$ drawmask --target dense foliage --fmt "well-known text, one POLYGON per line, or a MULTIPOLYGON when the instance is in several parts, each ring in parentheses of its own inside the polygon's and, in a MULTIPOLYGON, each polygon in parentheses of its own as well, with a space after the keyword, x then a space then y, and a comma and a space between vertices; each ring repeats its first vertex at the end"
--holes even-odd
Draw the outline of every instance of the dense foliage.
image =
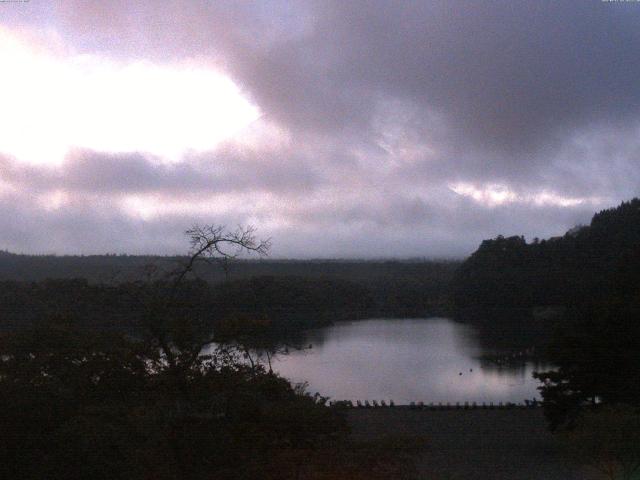
POLYGON ((118 329, 98 329, 82 314, 61 314, 0 335, 0 424, 4 429, 0 441, 0 478, 113 479, 204 479, 267 479, 408 478, 413 469, 398 446, 391 449, 367 441, 351 442, 340 411, 326 406, 326 399, 309 393, 272 373, 261 355, 277 352, 282 338, 273 338, 269 320, 247 314, 228 317, 212 326, 197 300, 204 284, 185 282, 172 299, 170 285, 138 285, 138 325, 128 334, 118 329))
MULTIPOLYGON (((434 285, 413 280, 394 279, 365 283, 332 278, 276 277, 271 276, 217 283, 211 283, 195 280, 186 282, 177 299, 181 313, 192 319, 197 318, 212 327, 218 321, 239 315, 268 318, 274 332, 295 334, 303 329, 325 325, 340 320, 352 320, 374 316, 421 316, 444 311, 447 307, 445 284, 434 285)), ((82 279, 23 282, 8 281, 0 282, 0 330, 10 330, 33 324, 51 315, 73 314, 97 329, 129 331, 138 325, 141 317, 148 307, 146 299, 162 296, 171 286, 166 282, 132 282, 113 284, 95 284, 82 279)))
POLYGON ((623 404, 640 406, 640 231, 640 199, 634 199, 615 208, 602 211, 594 216, 589 226, 572 229, 562 237, 528 243, 521 237, 499 238, 484 241, 480 247, 460 268, 454 283, 455 302, 459 311, 490 328, 503 322, 522 332, 532 332, 547 345, 546 356, 558 369, 537 374, 544 383, 542 390, 546 412, 552 428, 574 426, 585 406, 623 404), (534 315, 543 305, 557 314, 549 319, 534 315))
POLYGON ((541 389, 545 404, 545 410, 552 428, 573 427, 587 405, 597 408, 601 405, 628 405, 640 408, 640 311, 640 287, 636 286, 635 293, 627 292, 629 286, 625 285, 609 297, 599 297, 570 307, 563 322, 555 329, 548 351, 549 359, 557 366, 556 370, 538 373, 537 377, 545 383, 541 389))
POLYGON ((640 272, 637 253, 640 242, 640 199, 634 199, 615 208, 602 211, 594 215, 590 225, 571 229, 564 236, 527 243, 523 237, 501 237, 483 241, 479 248, 461 266, 457 272, 454 283, 455 304, 460 308, 527 307, 546 305, 572 305, 598 297, 608 297, 614 294, 613 290, 621 287, 619 280, 622 275, 630 288, 640 282, 640 272))
POLYGON ((0 418, 4 433, 0 438, 0 477, 5 478, 116 479, 154 478, 163 479, 192 478, 255 478, 259 474, 261 478, 293 478, 306 457, 325 444, 338 442, 345 429, 343 421, 318 398, 297 391, 286 381, 255 366, 251 367, 235 358, 232 351, 217 350, 208 356, 174 348, 175 360, 169 361, 152 342, 136 341, 118 334, 88 332, 66 319, 59 319, 35 329, 4 335, 0 343, 0 418))

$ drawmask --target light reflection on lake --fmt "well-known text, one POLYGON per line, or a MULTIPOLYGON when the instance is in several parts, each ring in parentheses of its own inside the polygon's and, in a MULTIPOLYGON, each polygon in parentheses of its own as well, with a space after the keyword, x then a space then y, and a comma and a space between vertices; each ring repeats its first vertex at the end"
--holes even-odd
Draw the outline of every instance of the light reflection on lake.
POLYGON ((472 328, 444 318, 424 319, 378 319, 339 323, 333 326, 308 332, 305 343, 313 345, 310 350, 296 351, 278 358, 274 364, 274 370, 295 382, 307 381, 311 392, 318 392, 335 400, 393 399, 397 405, 413 401, 436 402, 521 402, 525 399, 540 398, 536 388, 540 384, 531 377, 532 372, 543 367, 524 362, 517 368, 498 367, 480 361, 481 353, 472 328))

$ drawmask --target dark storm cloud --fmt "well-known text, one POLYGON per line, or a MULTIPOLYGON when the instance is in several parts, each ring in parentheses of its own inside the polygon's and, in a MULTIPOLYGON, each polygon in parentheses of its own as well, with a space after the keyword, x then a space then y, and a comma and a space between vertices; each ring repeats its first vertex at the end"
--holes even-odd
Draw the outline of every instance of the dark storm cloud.
POLYGON ((427 114, 437 112, 450 133, 436 146, 444 155, 445 168, 464 168, 469 176, 513 178, 534 175, 551 163, 558 147, 578 130, 596 125, 620 126, 637 121, 640 104, 640 87, 636 82, 640 69, 637 57, 640 46, 640 8, 594 2, 323 2, 314 8, 316 22, 308 35, 258 54, 252 63, 240 62, 236 70, 239 79, 248 78, 256 99, 265 101, 291 127, 352 129, 372 135, 371 121, 381 100, 397 99, 424 113, 411 127, 428 132, 431 127, 427 114))
POLYGON ((636 5, 589 1, 495 1, 375 2, 354 0, 317 2, 274 3, 202 2, 164 2, 160 5, 141 2, 66 2, 58 11, 58 19, 84 41, 80 47, 116 54, 209 58, 226 68, 264 111, 291 129, 343 135, 346 131, 359 136, 375 135, 373 121, 382 101, 398 100, 423 113, 423 119, 416 118, 411 127, 419 131, 433 128, 427 116, 435 111, 451 133, 439 147, 450 166, 469 168, 469 174, 511 176, 533 173, 550 162, 558 146, 577 130, 594 125, 620 125, 637 121, 640 97, 638 52, 640 48, 640 8, 636 5))

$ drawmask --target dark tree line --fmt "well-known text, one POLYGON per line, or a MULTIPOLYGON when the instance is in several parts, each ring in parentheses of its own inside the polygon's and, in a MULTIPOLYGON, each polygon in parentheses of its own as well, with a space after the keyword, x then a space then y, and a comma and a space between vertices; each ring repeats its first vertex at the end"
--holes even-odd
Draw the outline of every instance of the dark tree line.
MULTIPOLYGON (((402 281, 418 281, 424 284, 441 284, 449 281, 458 265, 459 261, 440 261, 420 259, 396 260, 304 260, 233 258, 228 260, 226 268, 223 261, 200 262, 193 268, 198 277, 210 283, 215 283, 227 280, 246 280, 261 276, 284 277, 304 277, 310 279, 335 279, 352 281, 357 283, 392 279, 402 281)), ((73 256, 39 255, 25 255, 0 251, 0 280, 34 282, 50 279, 68 279, 83 278, 92 283, 121 283, 147 279, 149 265, 162 272, 168 272, 188 258, 183 256, 97 255, 73 256)))
POLYGON ((523 237, 501 237, 483 241, 479 248, 460 267, 456 273, 453 292, 456 305, 459 309, 470 308, 489 308, 499 306, 527 308, 544 305, 571 305, 601 297, 606 298, 616 294, 620 289, 637 285, 640 280, 640 273, 637 268, 637 250, 640 243, 640 199, 634 199, 615 208, 604 210, 594 215, 590 225, 571 229, 564 236, 527 243, 523 237))
MULTIPOLYGON (((244 280, 234 280, 214 284, 195 279, 184 280, 179 298, 175 299, 192 318, 203 318, 212 326, 219 320, 238 315, 268 317, 274 330, 283 333, 327 325, 340 320, 353 320, 375 316, 422 316, 442 313, 448 309, 446 284, 437 285, 411 280, 392 279, 367 282, 357 282, 333 278, 319 278, 262 276, 244 280)), ((52 315, 61 314, 73 315, 97 329, 131 331, 139 324, 138 319, 147 306, 138 299, 153 296, 169 295, 172 287, 167 281, 131 282, 112 284, 90 283, 84 279, 36 281, 22 282, 8 281, 0 282, 0 330, 11 330, 34 324, 52 315)))

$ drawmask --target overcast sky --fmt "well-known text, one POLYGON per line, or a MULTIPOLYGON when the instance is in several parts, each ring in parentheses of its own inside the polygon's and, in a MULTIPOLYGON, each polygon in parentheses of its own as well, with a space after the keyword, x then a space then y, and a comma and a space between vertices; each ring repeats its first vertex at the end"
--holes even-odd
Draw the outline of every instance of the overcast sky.
POLYGON ((0 2, 0 249, 28 253, 181 253, 189 247, 183 232, 193 224, 253 224, 262 237, 272 237, 274 257, 461 257, 473 251, 482 239, 518 233, 530 238, 560 235, 576 224, 587 223, 594 212, 638 195, 640 183, 640 2, 566 1, 308 1, 98 0, 0 2))

